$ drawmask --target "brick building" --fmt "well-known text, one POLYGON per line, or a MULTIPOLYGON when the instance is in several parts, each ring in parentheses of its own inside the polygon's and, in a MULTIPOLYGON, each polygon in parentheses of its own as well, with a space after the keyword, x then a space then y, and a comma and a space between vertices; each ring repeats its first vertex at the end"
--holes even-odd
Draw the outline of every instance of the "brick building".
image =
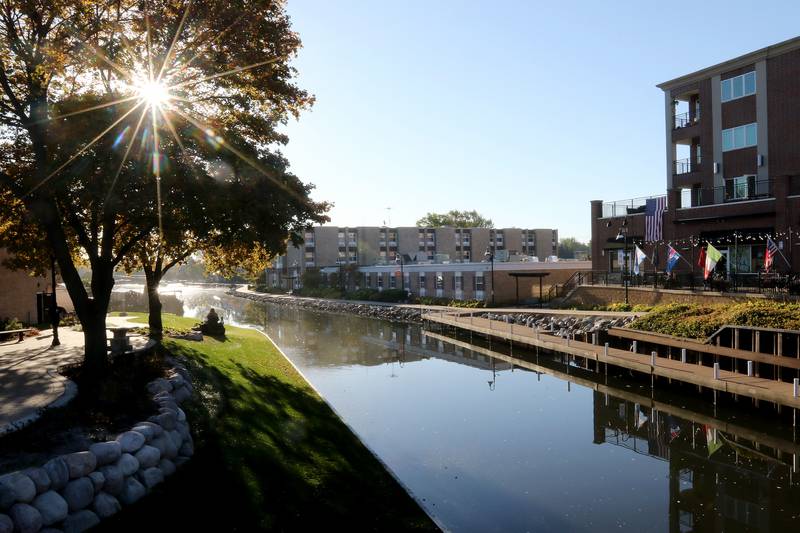
POLYGON ((676 270, 688 271, 702 245, 709 241, 724 254, 722 275, 755 276, 763 268, 767 237, 776 242, 782 254, 775 262, 775 271, 797 272, 800 265, 798 230, 800 226, 800 97, 800 38, 794 38, 657 85, 664 91, 667 207, 663 217, 663 236, 655 242, 645 242, 645 210, 646 198, 611 202, 593 201, 591 207, 593 270, 619 272, 619 249, 625 245, 617 236, 625 232, 629 242, 644 242, 641 246, 647 255, 659 257, 654 268, 664 271, 667 244, 671 243, 688 261, 680 262, 676 270))

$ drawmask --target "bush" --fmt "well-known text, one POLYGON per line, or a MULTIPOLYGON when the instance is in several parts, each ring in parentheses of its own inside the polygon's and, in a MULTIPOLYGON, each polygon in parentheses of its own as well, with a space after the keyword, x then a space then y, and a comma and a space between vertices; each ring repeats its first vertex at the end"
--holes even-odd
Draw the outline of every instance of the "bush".
POLYGON ((431 297, 421 297, 416 300, 416 302, 422 305, 445 306, 465 308, 481 308, 486 307, 486 303, 482 300, 453 300, 445 298, 431 297))
POLYGON ((800 329, 800 304, 779 303, 767 300, 754 300, 739 303, 706 305, 675 303, 656 307, 647 315, 636 320, 628 326, 632 328, 690 338, 705 339, 724 325, 734 325, 786 329, 800 329))
POLYGON ((338 299, 342 297, 342 293, 339 288, 331 287, 321 287, 315 288, 303 287, 303 288, 295 292, 301 296, 330 299, 338 299))
POLYGON ((25 327, 18 318, 14 317, 15 318, 10 318, 0 319, 0 331, 8 331, 12 330, 21 329, 25 327))

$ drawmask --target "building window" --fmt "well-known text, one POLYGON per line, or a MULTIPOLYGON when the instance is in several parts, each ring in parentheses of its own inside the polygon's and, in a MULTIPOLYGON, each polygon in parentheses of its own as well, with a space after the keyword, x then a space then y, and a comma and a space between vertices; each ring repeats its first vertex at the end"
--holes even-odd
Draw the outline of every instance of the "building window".
POLYGON ((426 284, 426 278, 424 273, 420 273, 419 276, 419 287, 421 288, 425 288, 426 284))
POLYGON ((454 276, 454 290, 459 291, 463 290, 463 279, 462 274, 459 273, 454 276))
POLYGON ((391 289, 395 289, 397 285, 396 281, 396 277, 395 275, 391 275, 389 278, 389 288, 391 289))
POLYGON ((474 278, 474 290, 477 291, 484 291, 484 277, 481 275, 476 275, 474 278))
POLYGON ((722 131, 722 147, 723 151, 728 151, 757 145, 757 123, 753 123, 728 129, 722 131))
POLYGON ((724 102, 755 94, 756 90, 756 75, 754 70, 745 74, 721 81, 721 100, 724 102))
POLYGON ((383 277, 382 273, 377 273, 377 287, 380 289, 384 288, 383 287, 383 277))
POLYGON ((443 287, 444 283, 443 281, 444 279, 442 274, 438 273, 437 274, 435 280, 435 289, 439 290, 444 288, 443 287))

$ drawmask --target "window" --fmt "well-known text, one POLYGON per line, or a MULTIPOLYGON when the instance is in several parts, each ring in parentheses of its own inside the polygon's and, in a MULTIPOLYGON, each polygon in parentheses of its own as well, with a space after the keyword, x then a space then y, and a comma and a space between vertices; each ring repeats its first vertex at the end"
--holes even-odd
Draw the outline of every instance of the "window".
POLYGON ((721 81, 721 100, 724 102, 755 94, 756 90, 756 79, 755 70, 745 74, 721 81))
POLYGON ((382 273, 378 273, 376 274, 377 278, 377 287, 380 288, 378 289, 383 288, 383 277, 382 273))
POLYGON ((461 273, 455 275, 454 280, 454 290, 459 291, 463 290, 463 278, 461 273))
POLYGON ((437 273, 435 280, 435 288, 438 290, 443 289, 444 282, 443 281, 444 279, 442 274, 441 273, 437 273))
POLYGON ((474 290, 477 291, 484 291, 484 277, 481 275, 476 275, 474 278, 474 290))
POLYGON ((395 275, 391 275, 389 278, 389 288, 391 289, 395 289, 397 285, 396 281, 396 277, 395 275))
POLYGON ((722 131, 722 145, 723 151, 728 151, 757 145, 757 123, 753 123, 728 129, 722 131))
POLYGON ((419 287, 421 288, 425 288, 426 284, 426 278, 424 273, 420 273, 419 276, 419 287))
POLYGON ((370 273, 364 273, 364 286, 366 287, 370 287, 370 273))
POLYGON ((732 179, 732 195, 733 199, 745 199, 749 197, 749 182, 751 179, 755 179, 755 176, 744 175, 732 179))

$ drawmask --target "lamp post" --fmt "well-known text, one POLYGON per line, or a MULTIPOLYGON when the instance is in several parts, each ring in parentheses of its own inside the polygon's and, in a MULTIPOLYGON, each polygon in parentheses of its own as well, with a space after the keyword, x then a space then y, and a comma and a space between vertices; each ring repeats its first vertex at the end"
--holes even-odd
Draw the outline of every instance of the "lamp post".
POLYGON ((623 222, 619 230, 616 240, 624 240, 624 261, 623 280, 625 291, 625 303, 629 304, 629 296, 628 292, 629 282, 628 257, 628 239, 627 241, 628 232, 627 219, 623 221, 623 222))
POLYGON ((395 261, 399 263, 400 267, 401 279, 401 289, 405 298, 406 294, 405 290, 404 275, 404 263, 403 258, 401 254, 398 254, 398 255, 395 261))
POLYGON ((491 267, 491 303, 494 308, 495 305, 495 293, 494 270, 494 255, 493 251, 489 248, 487 248, 484 257, 490 261, 491 267))

